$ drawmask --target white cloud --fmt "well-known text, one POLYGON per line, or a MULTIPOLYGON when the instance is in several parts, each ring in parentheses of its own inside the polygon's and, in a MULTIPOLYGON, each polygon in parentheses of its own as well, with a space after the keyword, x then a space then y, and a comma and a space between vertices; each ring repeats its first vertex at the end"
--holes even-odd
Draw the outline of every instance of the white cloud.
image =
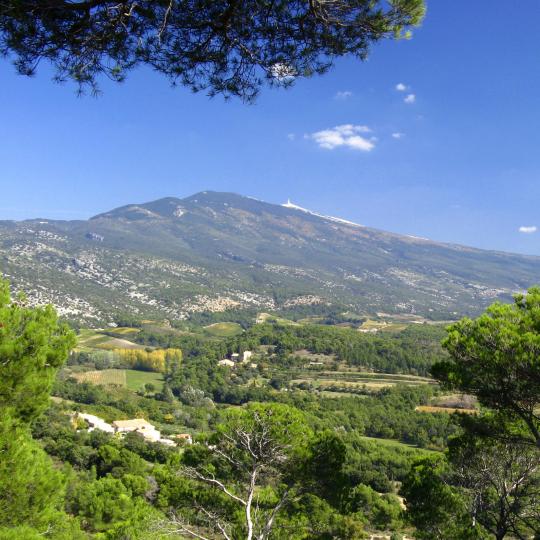
POLYGON ((372 132, 368 126, 363 125, 343 124, 330 129, 322 130, 306 136, 308 138, 313 140, 322 148, 332 150, 338 147, 348 147, 357 150, 368 152, 374 149, 376 139, 372 137, 368 139, 360 134, 366 134, 372 132))
POLYGON ((406 96, 403 101, 407 104, 411 104, 415 103, 416 99, 416 95, 411 93, 406 96))
POLYGON ((288 135, 287 133, 287 138, 292 141, 295 140, 296 136, 294 133, 289 133, 288 135))
POLYGON ((519 230, 520 233, 529 234, 531 234, 537 232, 537 227, 535 226, 520 226, 518 230, 519 230))
POLYGON ((403 133, 399 132, 395 132, 390 135, 395 139, 400 139, 404 137, 406 135, 403 133))
POLYGON ((341 100, 345 100, 351 97, 352 97, 353 93, 354 92, 346 90, 344 91, 339 91, 335 93, 334 99, 341 100))
POLYGON ((408 88, 409 87, 402 83, 398 83, 395 87, 396 90, 400 92, 405 92, 408 88))

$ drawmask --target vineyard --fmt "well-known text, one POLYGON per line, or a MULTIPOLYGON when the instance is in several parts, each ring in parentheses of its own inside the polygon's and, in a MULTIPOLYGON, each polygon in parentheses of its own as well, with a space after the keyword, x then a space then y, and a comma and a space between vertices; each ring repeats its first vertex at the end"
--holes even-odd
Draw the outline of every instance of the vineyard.
POLYGON ((85 382, 96 385, 111 386, 116 386, 129 389, 133 391, 138 391, 144 388, 145 384, 152 383, 157 391, 161 391, 163 387, 163 376, 159 373, 135 370, 117 369, 107 369, 103 370, 89 371, 72 375, 81 383, 85 382))
POLYGON ((111 385, 123 387, 127 387, 126 371, 117 369, 105 369, 107 370, 91 371, 77 374, 73 376, 81 383, 86 382, 97 385, 111 385))

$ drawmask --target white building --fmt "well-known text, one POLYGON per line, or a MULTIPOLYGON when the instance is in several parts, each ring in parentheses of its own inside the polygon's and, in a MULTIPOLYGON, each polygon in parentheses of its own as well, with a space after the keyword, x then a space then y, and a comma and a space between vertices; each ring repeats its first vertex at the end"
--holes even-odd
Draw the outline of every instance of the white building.
POLYGON ((245 363, 249 361, 251 359, 252 355, 252 351, 244 351, 243 353, 243 357, 242 362, 245 363))
POLYGON ((218 366, 219 365, 230 367, 234 367, 235 366, 235 362, 231 360, 227 359, 223 359, 218 362, 218 366))
MULTIPOLYGON (((84 420, 88 425, 88 433, 97 430, 113 434, 124 434, 130 432, 135 432, 141 434, 147 441, 156 442, 169 446, 176 446, 177 442, 173 440, 161 437, 160 431, 155 428, 151 423, 143 419, 121 420, 115 421, 110 425, 102 419, 94 415, 83 413, 75 413, 75 418, 84 420)), ((188 439, 188 444, 192 444, 191 435, 184 434, 177 437, 188 439)))
POLYGON ((89 426, 88 432, 91 432, 97 429, 97 430, 109 433, 115 433, 114 427, 106 422, 102 419, 94 415, 83 413, 77 413, 76 417, 85 420, 89 426))
POLYGON ((112 422, 116 432, 119 433, 135 432, 139 433, 147 440, 154 442, 160 441, 161 437, 160 432, 150 423, 143 419, 134 419, 130 420, 120 420, 112 422))
POLYGON ((169 446, 176 446, 176 444, 173 440, 164 438, 162 438, 157 441, 158 442, 161 444, 163 444, 169 446))

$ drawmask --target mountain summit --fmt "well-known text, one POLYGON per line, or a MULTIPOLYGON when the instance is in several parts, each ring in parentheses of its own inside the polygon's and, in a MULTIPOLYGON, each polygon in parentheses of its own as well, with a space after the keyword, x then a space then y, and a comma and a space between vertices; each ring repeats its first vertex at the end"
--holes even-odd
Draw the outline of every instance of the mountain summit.
POLYGON ((33 303, 53 302, 65 316, 105 323, 117 312, 130 312, 148 317, 184 318, 193 312, 245 308, 256 310, 318 309, 333 306, 363 314, 383 313, 430 319, 448 319, 479 312, 496 298, 506 299, 540 281, 540 258, 480 250, 385 232, 333 217, 320 215, 290 203, 276 205, 235 194, 206 191, 182 199, 170 197, 146 203, 128 205, 97 215, 86 221, 29 220, 21 222, 0 221, 0 268, 16 287, 27 291, 33 303))

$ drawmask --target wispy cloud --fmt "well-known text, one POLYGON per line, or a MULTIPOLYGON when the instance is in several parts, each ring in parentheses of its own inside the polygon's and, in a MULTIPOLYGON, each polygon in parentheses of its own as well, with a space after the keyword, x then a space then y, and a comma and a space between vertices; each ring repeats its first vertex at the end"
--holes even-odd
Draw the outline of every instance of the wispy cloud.
POLYGON ((344 90, 346 91, 339 91, 335 93, 334 99, 341 100, 345 100, 353 96, 353 92, 348 90, 344 90))
POLYGON ((405 92, 408 88, 408 86, 403 83, 399 82, 401 83, 396 84, 395 89, 400 92, 405 92))
POLYGON ((296 139, 296 135, 293 133, 289 133, 288 135, 287 133, 287 138, 292 141, 296 139))
POLYGON ((529 234, 531 234, 537 232, 537 226, 520 226, 518 230, 519 230, 520 233, 529 234))
POLYGON ((403 101, 407 104, 411 104, 415 103, 416 99, 416 95, 411 93, 406 96, 403 101))
POLYGON ((340 147, 348 147, 352 149, 367 152, 374 150, 376 138, 372 137, 368 138, 362 135, 372 132, 368 126, 362 125, 345 124, 328 129, 315 132, 305 136, 313 140, 322 148, 330 150, 340 147))
POLYGON ((406 135, 403 133, 399 132, 395 132, 390 135, 395 139, 400 139, 404 137, 406 135))

